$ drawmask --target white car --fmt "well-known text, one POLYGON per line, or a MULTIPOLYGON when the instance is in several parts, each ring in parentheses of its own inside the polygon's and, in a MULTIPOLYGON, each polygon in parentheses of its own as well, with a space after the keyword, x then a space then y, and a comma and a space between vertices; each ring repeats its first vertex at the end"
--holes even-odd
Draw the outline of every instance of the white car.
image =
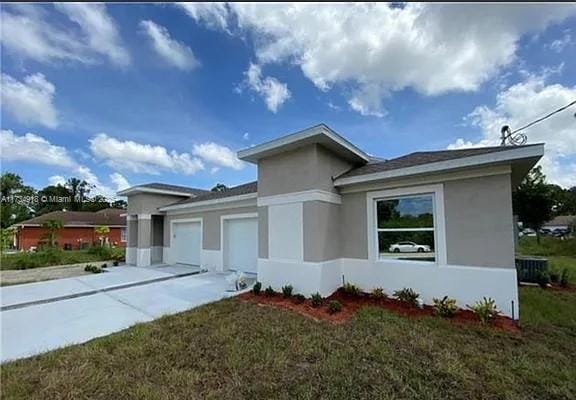
POLYGON ((430 246, 417 244, 409 241, 399 242, 400 243, 392 244, 389 248, 389 252, 398 253, 403 252, 401 253, 424 252, 431 252, 430 246))

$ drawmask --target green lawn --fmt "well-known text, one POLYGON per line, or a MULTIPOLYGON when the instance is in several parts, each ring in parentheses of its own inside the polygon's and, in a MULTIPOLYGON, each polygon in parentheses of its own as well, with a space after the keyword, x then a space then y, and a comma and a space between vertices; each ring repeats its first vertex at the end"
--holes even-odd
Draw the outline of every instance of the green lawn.
POLYGON ((57 250, 40 251, 36 253, 29 253, 25 252, 9 254, 1 253, 0 265, 0 269, 4 270, 15 269, 25 269, 43 267, 57 265, 62 265, 110 260, 114 254, 124 254, 124 249, 119 248, 115 249, 85 250, 73 250, 71 251, 57 250))
POLYGON ((521 288, 522 331, 516 334, 474 326, 456 326, 439 318, 409 319, 378 308, 365 307, 348 323, 341 325, 318 322, 288 311, 239 302, 234 299, 225 300, 129 329, 91 342, 4 365, 1 372, 3 398, 20 399, 375 399, 575 399, 576 388, 576 292, 556 292, 535 288, 521 288))
POLYGON ((549 270, 560 273, 566 268, 569 273, 569 281, 576 284, 576 238, 572 238, 567 240, 561 240, 557 238, 549 237, 542 237, 539 245, 535 237, 524 237, 519 239, 518 247, 517 249, 519 254, 523 255, 542 256, 548 258, 549 262, 549 270))

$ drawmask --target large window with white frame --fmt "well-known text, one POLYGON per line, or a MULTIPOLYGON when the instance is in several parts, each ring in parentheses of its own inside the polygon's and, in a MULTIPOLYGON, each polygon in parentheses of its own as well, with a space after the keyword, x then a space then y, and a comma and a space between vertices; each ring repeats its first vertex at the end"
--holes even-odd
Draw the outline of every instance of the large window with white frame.
POLYGON ((378 258, 382 260, 389 259, 397 259, 436 262, 436 249, 434 203, 434 193, 424 194, 410 195, 376 199, 376 217, 378 258))

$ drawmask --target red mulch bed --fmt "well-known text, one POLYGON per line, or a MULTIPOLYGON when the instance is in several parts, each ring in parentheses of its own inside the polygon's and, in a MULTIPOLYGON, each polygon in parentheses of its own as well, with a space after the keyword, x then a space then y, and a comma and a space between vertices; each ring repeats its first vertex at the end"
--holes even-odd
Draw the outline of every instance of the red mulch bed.
MULTIPOLYGON (((326 321, 337 324, 347 322, 362 306, 376 306, 408 317, 417 318, 435 315, 433 307, 426 305, 422 308, 418 308, 395 299, 387 297, 377 299, 365 293, 355 296, 348 295, 339 290, 325 299, 323 305, 319 307, 313 307, 308 299, 302 303, 298 303, 294 298, 284 298, 281 293, 269 296, 262 293, 258 295, 248 292, 237 296, 242 301, 248 301, 256 303, 261 306, 273 306, 294 311, 302 315, 318 320, 326 321), (342 310, 333 314, 328 313, 327 306, 331 300, 338 300, 342 305, 342 310)), ((481 325, 472 311, 459 309, 449 321, 458 324, 472 324, 481 325)), ((500 315, 492 322, 490 326, 511 332, 517 332, 519 328, 516 322, 509 318, 500 315)))

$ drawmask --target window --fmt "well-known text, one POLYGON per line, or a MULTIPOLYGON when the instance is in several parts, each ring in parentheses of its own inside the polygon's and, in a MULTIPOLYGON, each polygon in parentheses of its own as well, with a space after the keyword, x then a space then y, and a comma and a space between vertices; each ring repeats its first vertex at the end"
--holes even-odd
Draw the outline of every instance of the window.
POLYGON ((127 240, 127 232, 126 228, 121 228, 121 242, 126 242, 127 240))
POLYGON ((434 194, 429 194, 418 195, 381 199, 376 199, 376 210, 379 259, 398 259, 420 261, 436 261, 435 246, 434 207, 434 194))

